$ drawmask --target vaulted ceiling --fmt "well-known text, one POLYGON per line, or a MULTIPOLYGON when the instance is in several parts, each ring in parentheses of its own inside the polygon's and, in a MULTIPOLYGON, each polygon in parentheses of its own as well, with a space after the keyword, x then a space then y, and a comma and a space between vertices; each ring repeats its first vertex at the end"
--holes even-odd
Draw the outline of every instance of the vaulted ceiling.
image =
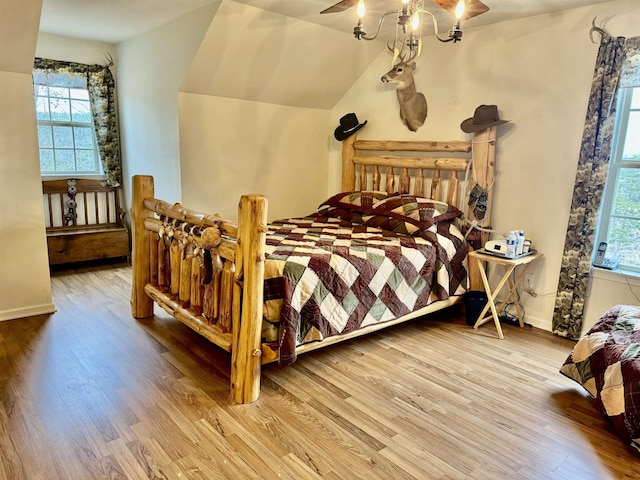
MULTIPOLYGON (((305 108, 331 109, 385 49, 385 42, 358 42, 352 36, 356 16, 353 8, 342 13, 321 15, 320 11, 332 5, 338 0, 43 0, 40 28, 44 32, 117 44, 125 41, 179 17, 205 11, 213 18, 183 80, 180 91, 184 92, 305 108)), ((490 7, 489 12, 464 22, 462 28, 483 25, 573 7, 606 2, 611 0, 481 0, 490 7)), ((374 14, 391 10, 397 0, 367 0, 368 12, 374 14)), ((440 29, 443 34, 451 27, 452 16, 434 3, 432 10, 439 14, 440 29)), ((372 19, 369 23, 371 31, 377 22, 372 19)))
MULTIPOLYGON (((220 2, 217 0, 43 0, 42 15, 40 26, 41 31, 68 36, 115 43, 125 40, 199 8, 220 2)), ((355 21, 355 13, 352 9, 343 13, 322 15, 318 12, 336 3, 337 0, 233 0, 238 2, 269 11, 349 33, 352 31, 355 21)), ((464 22, 463 26, 476 26, 594 4, 608 2, 613 0, 482 0, 491 9, 487 13, 464 22)), ((374 13, 382 13, 393 8, 396 0, 367 0, 368 11, 374 13)), ((449 29, 448 14, 434 4, 433 11, 438 13, 443 23, 441 30, 449 29)))

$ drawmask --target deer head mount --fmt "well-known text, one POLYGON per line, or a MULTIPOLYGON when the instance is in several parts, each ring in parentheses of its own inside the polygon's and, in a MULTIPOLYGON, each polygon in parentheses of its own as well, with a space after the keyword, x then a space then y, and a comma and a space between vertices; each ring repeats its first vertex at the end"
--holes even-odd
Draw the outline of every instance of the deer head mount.
MULTIPOLYGON (((404 45, 398 56, 399 61, 381 79, 383 83, 395 84, 398 101, 400 108, 400 117, 409 130, 414 132, 423 125, 427 115, 427 104, 425 96, 421 93, 416 91, 413 75, 416 65, 413 61, 418 51, 403 55, 404 45)), ((395 56, 396 52, 388 42, 387 47, 395 56)))

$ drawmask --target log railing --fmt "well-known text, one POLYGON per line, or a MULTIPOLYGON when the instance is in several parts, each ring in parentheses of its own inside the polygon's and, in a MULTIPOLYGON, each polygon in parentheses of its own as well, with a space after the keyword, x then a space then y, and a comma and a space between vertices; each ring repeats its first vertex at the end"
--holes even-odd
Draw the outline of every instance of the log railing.
POLYGON ((206 215, 186 209, 179 204, 172 205, 154 198, 153 178, 149 176, 133 176, 132 220, 133 250, 132 315, 136 318, 152 317, 154 301, 170 314, 220 347, 231 352, 231 396, 236 403, 248 403, 258 399, 262 351, 261 336, 267 199, 259 195, 245 195, 240 198, 238 224, 223 219, 216 215, 206 215))

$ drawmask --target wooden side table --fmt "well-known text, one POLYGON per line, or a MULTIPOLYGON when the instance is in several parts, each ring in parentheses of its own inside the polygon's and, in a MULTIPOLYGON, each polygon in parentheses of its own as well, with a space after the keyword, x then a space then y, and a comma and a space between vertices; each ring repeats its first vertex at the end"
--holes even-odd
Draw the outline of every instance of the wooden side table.
POLYGON ((538 252, 512 259, 496 256, 478 251, 474 251, 469 253, 470 262, 473 258, 477 263, 488 300, 473 327, 475 329, 493 319, 500 339, 504 338, 499 319, 499 313, 504 309, 512 298, 517 316, 521 328, 524 327, 524 320, 520 305, 517 298, 516 291, 523 279, 528 268, 533 261, 543 256, 543 254, 538 252), (504 274, 493 290, 491 289, 485 268, 485 262, 497 264, 504 266, 504 274), (505 300, 497 307, 495 301, 498 294, 507 282, 509 286, 509 291, 505 300), (522 265, 522 267, 514 281, 510 275, 515 271, 516 267, 522 265), (489 309, 491 309, 491 315, 485 317, 489 309))

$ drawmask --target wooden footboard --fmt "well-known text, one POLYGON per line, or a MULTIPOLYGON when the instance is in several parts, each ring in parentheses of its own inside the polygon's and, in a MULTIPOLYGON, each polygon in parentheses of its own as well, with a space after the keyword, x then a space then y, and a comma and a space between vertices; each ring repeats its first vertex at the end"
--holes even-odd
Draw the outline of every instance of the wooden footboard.
POLYGON ((133 176, 132 221, 133 249, 133 279, 131 303, 132 315, 136 318, 152 317, 154 302, 174 317, 187 325, 221 348, 231 352, 231 397, 235 403, 255 402, 259 394, 262 349, 261 338, 267 199, 259 195, 245 195, 240 198, 238 224, 214 215, 206 215, 186 209, 179 204, 172 205, 154 198, 154 179, 149 176, 133 176))

